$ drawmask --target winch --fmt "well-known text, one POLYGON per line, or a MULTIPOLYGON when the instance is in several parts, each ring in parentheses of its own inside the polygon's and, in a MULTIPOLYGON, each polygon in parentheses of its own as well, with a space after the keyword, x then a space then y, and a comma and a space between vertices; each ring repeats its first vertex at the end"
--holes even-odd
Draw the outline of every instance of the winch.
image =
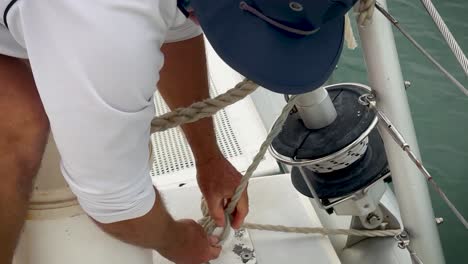
POLYGON ((359 217, 363 226, 369 229, 376 228, 382 223, 383 219, 382 211, 379 207, 380 200, 386 189, 384 181, 391 180, 383 142, 376 127, 378 119, 375 113, 359 103, 359 96, 371 93, 371 89, 365 85, 353 83, 343 83, 326 86, 303 96, 304 100, 298 100, 295 111, 291 112, 280 134, 275 138, 270 146, 270 152, 281 163, 292 166, 291 177, 292 183, 300 193, 314 199, 319 206, 330 214, 334 212, 339 215, 351 215, 359 217))

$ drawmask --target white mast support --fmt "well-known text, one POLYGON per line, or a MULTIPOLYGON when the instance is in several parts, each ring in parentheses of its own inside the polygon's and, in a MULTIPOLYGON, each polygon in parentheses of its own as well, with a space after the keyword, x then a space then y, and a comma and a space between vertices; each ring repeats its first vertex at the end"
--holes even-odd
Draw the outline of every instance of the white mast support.
POLYGON ((326 89, 321 87, 313 91, 300 95, 297 100, 296 107, 306 127, 310 129, 319 129, 327 126, 331 124, 337 118, 337 114, 336 110, 326 89))
MULTIPOLYGON (((359 32, 362 42, 370 86, 376 91, 378 108, 386 114, 403 135, 418 157, 420 156, 419 149, 408 103, 394 38, 391 25, 382 14, 375 12, 372 23, 365 27, 359 27, 359 32)), ((425 264, 440 264, 445 262, 427 186, 424 176, 420 174, 417 168, 395 142, 387 132, 381 132, 384 141, 395 190, 401 213, 404 226, 409 233, 412 246, 414 250, 421 258, 425 264)), ((386 8, 386 0, 378 0, 386 8)))

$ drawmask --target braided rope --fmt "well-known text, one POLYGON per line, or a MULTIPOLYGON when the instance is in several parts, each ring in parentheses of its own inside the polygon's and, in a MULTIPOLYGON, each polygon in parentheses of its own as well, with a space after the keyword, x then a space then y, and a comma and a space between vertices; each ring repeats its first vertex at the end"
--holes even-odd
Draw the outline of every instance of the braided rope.
MULTIPOLYGON (((431 17, 434 22, 462 68, 465 74, 468 75, 468 60, 458 43, 447 26, 443 19, 434 5, 431 0, 420 0, 423 5, 428 13, 431 17)), ((369 25, 371 21, 375 8, 376 0, 360 0, 357 9, 358 16, 357 20, 359 25, 364 26, 369 25)), ((349 32, 353 32, 348 29, 347 28, 348 34, 349 46, 352 47, 354 46, 353 40, 349 32)))
MULTIPOLYGON (((243 193, 247 187, 248 183, 254 172, 263 158, 269 146, 273 140, 279 133, 281 131, 282 127, 295 103, 298 97, 296 96, 292 96, 285 107, 283 109, 280 115, 274 124, 270 132, 264 141, 261 145, 259 150, 255 157, 242 178, 240 183, 225 210, 226 214, 230 215, 234 212, 235 208, 243 193)), ((202 211, 204 214, 203 218, 199 222, 205 229, 206 233, 212 233, 216 227, 216 225, 211 217, 208 213, 208 210, 204 210, 206 207, 206 205, 202 205, 202 211)), ((225 228, 231 228, 226 226, 225 228)))
POLYGON ((229 90, 225 93, 213 98, 206 99, 202 101, 197 102, 186 108, 180 108, 155 118, 151 121, 151 133, 164 131, 171 128, 187 123, 191 123, 203 118, 211 116, 220 110, 244 98, 258 88, 258 85, 247 79, 237 84, 234 88, 229 90))
POLYGON ((364 237, 387 237, 391 236, 393 237, 401 233, 402 231, 398 229, 386 230, 368 230, 346 229, 330 229, 318 227, 291 227, 280 225, 268 225, 264 224, 244 223, 242 227, 249 229, 254 229, 259 230, 279 232, 292 233, 310 234, 333 235, 350 235, 364 237))
MULTIPOLYGON (((152 124, 152 132, 163 131, 180 125, 185 123, 194 122, 202 118, 210 116, 223 108, 240 100, 245 97, 256 89, 258 85, 248 80, 244 80, 225 93, 214 98, 195 103, 186 108, 181 108, 153 119, 152 124)), ((225 210, 226 217, 229 217, 234 211, 243 193, 246 189, 249 181, 259 164, 262 160, 269 146, 273 140, 280 132, 290 112, 299 96, 292 96, 275 122, 270 132, 260 147, 258 152, 242 178, 240 183, 225 210)), ((266 225, 247 223, 242 227, 253 229, 272 231, 310 234, 335 235, 350 235, 370 237, 377 237, 394 236, 402 232, 399 230, 363 230, 341 229, 334 229, 303 227, 288 227, 280 225, 266 225)), ((212 234, 217 226, 209 214, 209 211, 206 202, 202 199, 201 209, 203 216, 198 222, 208 234, 212 234)), ((228 224, 223 229, 223 234, 227 234, 228 224)), ((220 238, 222 241, 225 237, 220 238)))
POLYGON ((468 75, 468 60, 454 37, 442 18, 433 4, 430 0, 420 0, 436 25, 443 36, 446 42, 450 48, 457 59, 459 63, 463 69, 466 75, 468 75))

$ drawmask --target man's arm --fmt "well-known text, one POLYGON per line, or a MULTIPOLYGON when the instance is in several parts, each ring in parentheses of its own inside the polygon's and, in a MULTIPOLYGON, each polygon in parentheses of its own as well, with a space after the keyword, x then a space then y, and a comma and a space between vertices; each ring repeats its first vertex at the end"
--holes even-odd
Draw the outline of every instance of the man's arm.
MULTIPOLYGON (((182 128, 195 157, 197 168, 197 177, 199 185, 208 205, 210 214, 219 226, 224 226, 224 209, 226 200, 232 197, 235 189, 239 184, 241 176, 237 171, 224 157, 218 147, 212 118, 205 118, 196 122, 183 125, 182 128)), ((160 80, 158 84, 159 91, 171 109, 188 106, 193 103, 209 97, 209 86, 204 41, 201 35, 197 37, 182 41, 164 44, 161 50, 165 56, 165 63, 160 73, 160 80)), ((232 227, 239 228, 248 212, 248 200, 247 193, 244 193, 233 216, 232 227)))
POLYGON ((157 75, 153 70, 162 67, 162 56, 157 48, 163 37, 158 34, 166 26, 155 23, 154 17, 159 15, 169 23, 173 20, 155 7, 151 1, 137 3, 138 10, 151 10, 155 12, 137 12, 131 8, 122 8, 122 1, 97 1, 83 3, 84 7, 98 8, 103 16, 113 19, 97 19, 91 16, 76 16, 76 7, 73 1, 58 1, 46 6, 32 1, 25 13, 36 11, 42 14, 55 14, 30 17, 24 22, 27 29, 28 53, 34 55, 31 61, 35 79, 42 102, 46 110, 62 161, 62 173, 86 213, 98 222, 103 230, 128 243, 157 250, 164 256, 177 263, 203 263, 216 257, 220 250, 197 223, 191 220, 174 221, 164 208, 161 196, 155 193, 149 173, 149 123, 154 116, 154 107, 152 101, 157 75), (60 47, 52 51, 50 47, 60 47), (120 29, 116 35, 115 28, 120 29), (61 11, 55 12, 59 6, 61 11), (90 28, 89 23, 96 26, 90 28))
MULTIPOLYGON (((170 108, 173 109, 189 106, 193 103, 209 98, 209 91, 207 69, 204 42, 202 35, 197 37, 182 41, 164 44, 161 49, 164 55, 165 62, 160 72, 160 79, 158 83, 158 87, 159 91, 170 108)), ((217 157, 221 154, 216 141, 215 132, 212 117, 205 118, 193 123, 182 125, 183 130, 188 142, 192 149, 197 164, 204 163, 213 158, 217 157)))
POLYGON ((153 208, 144 216, 128 220, 107 224, 96 222, 97 225, 107 233, 125 242, 135 245, 156 250, 163 256, 177 263, 204 263, 219 256, 221 248, 214 246, 218 242, 216 238, 207 236, 201 226, 194 221, 185 219, 183 220, 175 221, 167 211, 160 196, 155 189, 157 196, 153 208))

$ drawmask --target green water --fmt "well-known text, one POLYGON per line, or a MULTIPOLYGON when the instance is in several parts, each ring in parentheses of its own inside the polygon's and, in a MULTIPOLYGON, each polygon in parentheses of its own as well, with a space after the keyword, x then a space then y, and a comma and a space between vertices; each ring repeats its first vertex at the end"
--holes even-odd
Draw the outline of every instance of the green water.
MULTIPOLYGON (((394 31, 402 69, 405 80, 411 81, 412 85, 408 92, 409 99, 423 160, 431 173, 466 218, 468 215, 468 99, 440 73, 398 32, 394 31)), ((403 27, 464 85, 468 87, 468 82, 466 77, 419 0, 388 0, 391 13, 398 19, 403 27)), ((468 263, 468 232, 457 220, 437 195, 432 192, 432 199, 436 216, 445 218, 445 223, 439 228, 447 263, 468 263)), ((468 0, 433 0, 435 5, 458 41, 463 50, 468 54, 468 0)), ((335 78, 336 81, 350 81, 367 83, 367 79, 360 49, 353 51, 345 50, 335 78)))

